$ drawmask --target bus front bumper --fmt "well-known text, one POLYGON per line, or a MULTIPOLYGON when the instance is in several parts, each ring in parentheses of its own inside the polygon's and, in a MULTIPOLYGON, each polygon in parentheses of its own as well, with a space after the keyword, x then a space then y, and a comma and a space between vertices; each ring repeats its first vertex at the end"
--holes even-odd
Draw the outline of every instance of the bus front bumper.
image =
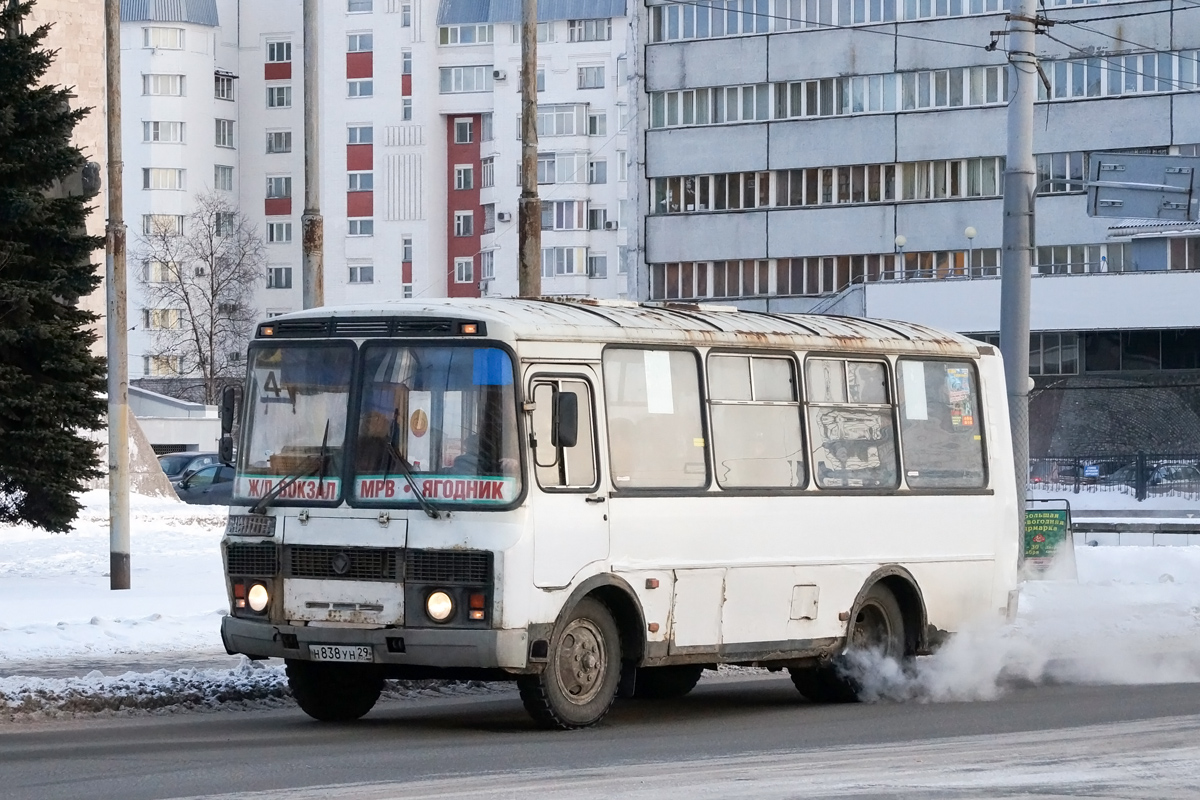
POLYGON ((502 630, 409 628, 370 629, 298 626, 224 616, 221 631, 224 646, 229 654, 242 654, 255 658, 311 659, 310 645, 368 646, 373 650, 373 663, 453 668, 503 668, 521 670, 528 666, 528 635, 525 629, 502 630))

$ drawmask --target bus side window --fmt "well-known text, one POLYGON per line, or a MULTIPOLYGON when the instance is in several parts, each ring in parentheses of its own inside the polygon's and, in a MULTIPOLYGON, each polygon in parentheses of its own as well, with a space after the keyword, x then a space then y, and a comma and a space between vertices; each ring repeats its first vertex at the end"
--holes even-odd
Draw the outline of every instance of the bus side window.
POLYGON ((535 407, 532 413, 533 453, 536 475, 540 486, 547 489, 576 489, 591 490, 595 488, 597 474, 592 401, 589 385, 585 381, 565 379, 540 380, 534 384, 532 394, 535 407), (553 415, 557 397, 562 393, 572 394, 577 398, 578 414, 578 436, 574 446, 564 447, 553 442, 553 415))
POLYGON ((805 484, 805 457, 801 426, 801 419, 794 364, 791 358, 713 354, 708 359, 709 398, 712 421, 712 438, 717 481, 724 488, 754 487, 799 488, 805 484))
POLYGON ((807 395, 812 453, 813 473, 820 488, 895 488, 898 484, 898 475, 892 409, 888 391, 886 364, 881 362, 820 358, 812 358, 807 361, 807 395))
POLYGON ((903 359, 899 361, 899 391, 902 444, 906 481, 911 488, 982 488, 986 482, 983 446, 983 428, 979 414, 978 388, 973 367, 969 362, 939 361, 923 361, 903 359))

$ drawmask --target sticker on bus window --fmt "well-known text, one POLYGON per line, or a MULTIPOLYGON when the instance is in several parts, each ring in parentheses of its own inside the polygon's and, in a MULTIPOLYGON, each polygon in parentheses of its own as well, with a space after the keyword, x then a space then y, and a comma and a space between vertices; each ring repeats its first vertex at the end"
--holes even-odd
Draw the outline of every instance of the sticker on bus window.
MULTIPOLYGON (((414 480, 422 495, 429 500, 486 504, 505 504, 515 500, 517 492, 517 479, 500 476, 436 476, 416 475, 414 480)), ((408 501, 414 500, 411 486, 402 475, 358 475, 355 486, 355 496, 362 500, 385 501, 389 500, 408 501)))
POLYGON ((408 397, 408 416, 407 457, 414 470, 426 469, 430 459, 430 437, 429 435, 432 393, 428 391, 410 391, 408 397))
MULTIPOLYGON (((297 479, 289 484, 278 496, 280 501, 295 500, 324 501, 335 501, 340 495, 340 478, 321 478, 314 476, 297 479)), ((281 482, 291 480, 286 476, 253 476, 239 475, 235 479, 234 493, 237 497, 252 499, 262 498, 281 482)))
POLYGON ((647 413, 670 415, 674 413, 670 352, 664 351, 647 350, 643 352, 646 390, 647 413))
POLYGON ((473 351, 473 372, 472 376, 473 384, 477 386, 504 386, 511 385, 513 380, 511 362, 507 354, 502 350, 491 348, 480 348, 473 351))
POLYGON ((974 427, 974 412, 971 401, 970 373, 968 367, 946 366, 946 378, 952 425, 956 427, 974 427))

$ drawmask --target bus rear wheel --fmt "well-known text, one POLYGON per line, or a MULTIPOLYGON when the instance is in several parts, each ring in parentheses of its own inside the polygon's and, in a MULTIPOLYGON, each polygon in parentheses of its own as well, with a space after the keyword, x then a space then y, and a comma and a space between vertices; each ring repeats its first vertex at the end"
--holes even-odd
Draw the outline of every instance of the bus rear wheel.
POLYGON ((597 723, 606 715, 614 700, 621 671, 621 653, 618 629, 608 608, 598 600, 588 597, 579 602, 566 619, 551 641, 547 666, 540 674, 521 676, 518 680, 520 695, 527 712, 542 727, 562 730, 586 727, 597 723))
POLYGON ((344 722, 356 720, 370 711, 382 693, 384 679, 380 671, 368 665, 336 664, 288 659, 284 662, 291 692, 301 709, 312 718, 326 722, 344 722))
POLYGON ((803 696, 814 703, 841 703, 858 702, 862 685, 847 669, 849 655, 858 652, 874 652, 886 658, 900 659, 905 656, 905 630, 902 610, 892 591, 882 584, 875 584, 864 597, 847 632, 847 644, 842 654, 815 667, 789 668, 793 683, 803 696))
POLYGON ((698 665, 683 665, 652 668, 638 668, 633 697, 641 699, 673 699, 685 696, 697 685, 704 668, 698 665))

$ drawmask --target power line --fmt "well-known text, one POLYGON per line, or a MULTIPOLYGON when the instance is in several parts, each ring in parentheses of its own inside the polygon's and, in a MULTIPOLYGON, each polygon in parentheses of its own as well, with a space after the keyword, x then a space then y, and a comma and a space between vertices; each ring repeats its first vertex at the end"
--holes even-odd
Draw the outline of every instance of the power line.
MULTIPOLYGON (((1136 75, 1153 80, 1169 84, 1174 90, 1187 91, 1197 91, 1200 83, 1194 77, 1191 86, 1185 85, 1181 81, 1129 68, 1122 64, 1114 68, 1122 75, 1136 75)), ((1087 55, 1088 58, 1121 59, 1128 56, 1133 57, 1150 53, 1169 55, 1176 55, 1178 51, 1147 50, 1147 53, 1139 54, 1105 55, 1087 55)), ((1077 46, 1056 37, 1048 33, 1044 33, 1049 39, 1065 46, 1081 54, 1085 52, 1077 46)), ((1123 93, 1119 95, 1100 95, 1106 97, 1129 96, 1149 94, 1155 94, 1159 92, 1137 92, 1127 94, 1123 93)), ((1196 59, 1188 59, 1197 64, 1197 70, 1200 70, 1200 58, 1196 59)), ((1068 59, 1045 59, 1051 63, 1063 61, 1068 59)), ((1047 97, 1048 100, 1057 99, 1047 97)))
MULTIPOLYGON (((1071 21, 1060 19, 1054 21, 1060 24, 1071 24, 1071 22, 1091 22, 1141 17, 1179 12, 1200 8, 1200 3, 1196 3, 1191 0, 1180 0, 1189 3, 1190 8, 1168 8, 1095 17, 1082 18, 1071 21)), ((1048 12, 1049 8, 1042 1, 1041 6, 1048 12)))

